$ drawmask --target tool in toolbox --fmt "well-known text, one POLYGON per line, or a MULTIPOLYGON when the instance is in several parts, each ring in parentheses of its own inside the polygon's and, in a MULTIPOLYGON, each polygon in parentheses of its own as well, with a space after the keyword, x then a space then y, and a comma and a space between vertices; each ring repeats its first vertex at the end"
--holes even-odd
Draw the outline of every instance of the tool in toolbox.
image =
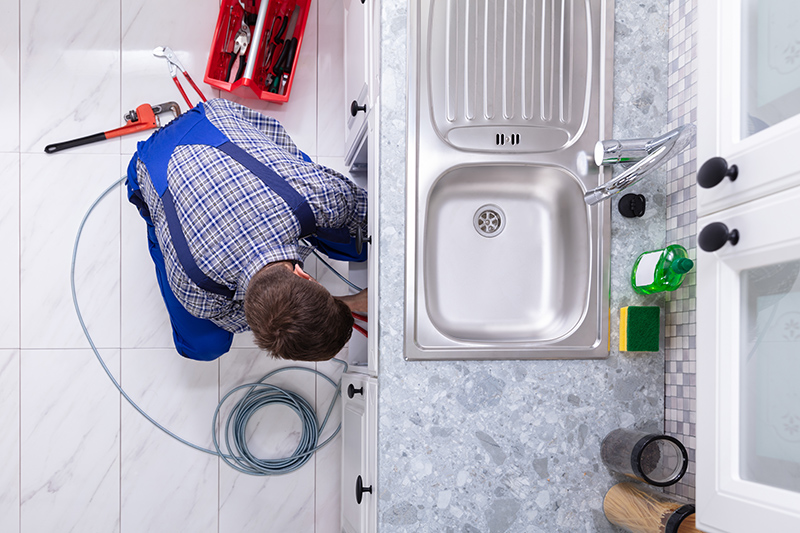
POLYGON ((266 40, 268 44, 262 68, 264 70, 268 70, 270 65, 273 54, 276 47, 284 42, 282 36, 286 29, 289 17, 287 16, 277 16, 273 21, 273 23, 266 37, 266 40), (278 31, 273 35, 276 23, 280 23, 278 31))
POLYGON ((240 79, 243 75, 246 63, 245 55, 251 38, 251 32, 249 27, 245 21, 243 20, 234 40, 234 50, 230 53, 231 57, 227 69, 226 80, 231 82, 230 78, 232 69, 237 57, 239 57, 239 65, 236 77, 234 81, 240 79))
POLYGON ((186 70, 170 48, 163 46, 158 46, 153 51, 153 55, 157 57, 161 57, 167 60, 170 74, 174 82, 190 109, 194 106, 189 99, 177 77, 177 70, 181 71, 183 75, 198 94, 204 103, 206 98, 200 89, 193 81, 186 70))
POLYGON ((124 117, 127 122, 125 126, 111 130, 72 140, 48 145, 44 149, 47 154, 67 149, 125 135, 160 127, 160 115, 167 112, 172 112, 175 118, 181 114, 179 105, 175 102, 167 102, 153 106, 145 103, 128 112, 124 117))
POLYGON ((281 82, 284 76, 288 82, 288 76, 292 66, 297 46, 297 40, 294 36, 294 33, 300 10, 300 6, 295 6, 289 22, 282 48, 281 53, 273 67, 272 73, 268 74, 265 83, 268 92, 279 93, 281 82))

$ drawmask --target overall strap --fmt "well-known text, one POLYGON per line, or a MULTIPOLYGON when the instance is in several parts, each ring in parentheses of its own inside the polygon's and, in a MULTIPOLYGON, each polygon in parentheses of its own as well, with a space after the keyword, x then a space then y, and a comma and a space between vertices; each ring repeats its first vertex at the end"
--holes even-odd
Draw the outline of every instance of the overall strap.
POLYGON ((171 193, 168 187, 162 196, 162 204, 173 245, 178 259, 187 275, 196 285, 209 292, 220 295, 229 299, 233 299, 235 291, 211 279, 200 269, 191 252, 179 220, 171 193))
POLYGON ((266 165, 229 140, 216 147, 221 151, 236 161, 256 176, 269 188, 278 195, 288 204, 300 225, 300 238, 314 234, 317 228, 314 215, 306 199, 283 178, 266 165))
POLYGON ((227 138, 207 120, 201 103, 196 107, 172 121, 169 125, 152 135, 147 141, 141 142, 137 145, 137 156, 147 167, 153 186, 161 198, 168 229, 179 262, 190 279, 199 287, 209 292, 231 299, 235 294, 234 290, 208 277, 199 267, 191 252, 177 214, 173 198, 168 186, 167 173, 169 161, 176 147, 185 144, 209 144, 213 145, 226 142, 227 138), (204 138, 205 142, 193 142, 198 136, 204 138))

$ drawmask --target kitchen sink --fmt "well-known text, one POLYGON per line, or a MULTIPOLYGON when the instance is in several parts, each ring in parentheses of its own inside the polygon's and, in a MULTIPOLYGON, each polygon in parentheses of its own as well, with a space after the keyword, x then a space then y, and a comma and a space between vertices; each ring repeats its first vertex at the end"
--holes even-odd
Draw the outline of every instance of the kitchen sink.
POLYGON ((594 165, 591 155, 595 142, 610 136, 609 90, 613 3, 599 1, 478 3, 443 0, 419 0, 410 5, 408 169, 406 260, 405 354, 407 359, 500 359, 599 358, 608 356, 609 202, 588 207, 582 195, 608 179, 608 171, 594 165))
POLYGON ((426 215, 422 246, 426 260, 422 267, 428 314, 433 325, 448 337, 465 341, 495 342, 552 340, 562 337, 576 327, 585 313, 588 294, 591 252, 587 209, 579 182, 564 171, 554 167, 511 165, 473 165, 449 170, 437 180, 431 190, 426 215))

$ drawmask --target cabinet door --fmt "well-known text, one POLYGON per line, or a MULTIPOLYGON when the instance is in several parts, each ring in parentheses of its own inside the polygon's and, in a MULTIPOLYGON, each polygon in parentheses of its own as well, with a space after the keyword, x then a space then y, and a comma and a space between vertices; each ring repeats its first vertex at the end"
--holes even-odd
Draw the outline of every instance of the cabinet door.
POLYGON ((740 235, 737 245, 727 244, 714 253, 698 251, 697 290, 697 519, 699 528, 708 533, 783 532, 800 531, 800 226, 797 213, 800 206, 800 187, 697 219, 699 229, 713 222, 723 222, 730 230, 737 229, 740 235))
POLYGON ((341 498, 342 511, 341 518, 343 533, 368 533, 377 531, 377 496, 375 488, 377 468, 377 381, 373 378, 360 374, 345 374, 342 381, 343 407, 342 433, 343 437, 342 493, 341 498), (357 485, 363 488, 359 498, 357 485), (349 391, 351 384, 353 393, 351 398, 349 391))
POLYGON ((345 162, 349 165, 357 145, 363 136, 366 123, 366 116, 371 107, 369 88, 371 45, 371 30, 370 25, 372 4, 371 0, 344 0, 345 18, 344 36, 345 40, 344 57, 345 102, 347 119, 346 123, 345 162), (357 111, 357 107, 364 110, 357 111))
POLYGON ((800 159, 796 155, 800 141, 800 3, 795 0, 703 0, 698 3, 698 42, 699 50, 697 124, 698 128, 697 159, 698 168, 711 157, 720 156, 738 167, 739 176, 733 183, 727 179, 711 189, 697 188, 698 215, 704 215, 780 191, 800 184, 800 159))
POLYGON ((366 451, 367 423, 364 402, 360 401, 345 401, 343 420, 343 443, 342 493, 341 497, 342 507, 342 528, 345 533, 361 533, 367 531, 367 511, 366 506, 359 504, 355 498, 355 486, 358 475, 363 477, 366 469, 366 451))

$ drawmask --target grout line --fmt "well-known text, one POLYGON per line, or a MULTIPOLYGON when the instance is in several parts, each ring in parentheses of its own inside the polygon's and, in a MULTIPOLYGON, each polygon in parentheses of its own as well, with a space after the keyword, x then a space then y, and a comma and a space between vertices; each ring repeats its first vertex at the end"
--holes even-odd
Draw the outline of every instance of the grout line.
POLYGON ((17 112, 18 117, 17 132, 17 181, 18 187, 17 202, 18 227, 17 258, 18 300, 17 304, 18 312, 18 336, 17 340, 18 368, 18 454, 17 459, 18 463, 17 502, 18 531, 22 532, 22 483, 23 479, 22 468, 22 360, 22 276, 21 272, 22 248, 22 156, 21 152, 22 138, 22 63, 21 59, 22 39, 22 0, 18 0, 17 5, 18 26, 17 47, 17 75, 18 79, 17 112))

